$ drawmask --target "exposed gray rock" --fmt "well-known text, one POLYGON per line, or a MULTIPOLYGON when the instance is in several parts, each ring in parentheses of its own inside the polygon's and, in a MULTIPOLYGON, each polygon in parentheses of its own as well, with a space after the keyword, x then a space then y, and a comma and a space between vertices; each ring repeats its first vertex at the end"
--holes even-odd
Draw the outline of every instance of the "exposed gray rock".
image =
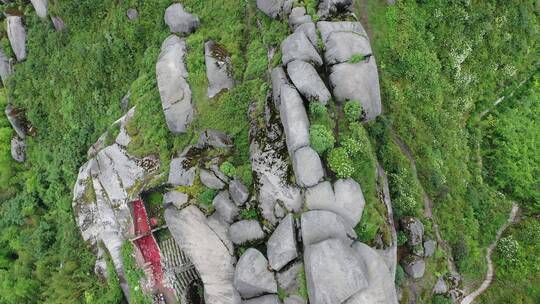
POLYGON ((2 82, 5 86, 7 83, 7 78, 11 75, 12 71, 12 66, 10 61, 8 57, 4 54, 3 50, 0 50, 0 75, 2 82))
POLYGON ((201 148, 209 147, 216 148, 229 148, 233 147, 233 142, 231 138, 225 133, 217 130, 207 129, 200 134, 196 147, 201 148))
POLYGON ((208 224, 207 220, 203 213, 196 207, 192 205, 180 210, 170 207, 165 210, 165 219, 175 240, 184 253, 188 256, 197 270, 204 285, 204 295, 205 303, 212 304, 227 303, 236 304, 242 303, 240 297, 233 284, 234 274, 234 257, 229 251, 222 240, 208 224))
POLYGON ((268 261, 261 252, 253 248, 249 248, 241 256, 237 263, 234 275, 234 285, 243 298, 252 298, 267 293, 277 293, 277 285, 273 273, 268 268, 268 261))
POLYGON ((281 103, 281 89, 282 85, 290 85, 284 70, 281 66, 277 66, 279 67, 274 68, 271 73, 272 91, 272 95, 274 103, 276 108, 279 108, 281 103))
POLYGON ((415 279, 417 279, 423 277, 425 270, 425 261, 421 258, 417 256, 410 254, 401 260, 401 264, 405 272, 410 276, 415 279))
POLYGON ((207 217, 207 224, 221 240, 224 245, 228 250, 230 255, 234 257, 235 255, 234 246, 232 242, 229 237, 229 229, 230 225, 223 220, 220 215, 214 212, 211 216, 207 217))
POLYGON ((26 46, 26 31, 21 16, 7 15, 6 20, 7 18, 7 30, 8 38, 10 42, 12 50, 15 54, 17 61, 21 61, 25 60, 27 55, 26 46))
POLYGON ((381 114, 382 109, 378 73, 375 58, 371 57, 368 60, 353 64, 348 62, 339 64, 332 66, 329 78, 331 84, 333 88, 333 92, 334 96, 338 102, 344 102, 350 100, 356 100, 361 102, 363 111, 365 114, 365 120, 372 120, 381 114))
POLYGON ((297 31, 287 37, 281 44, 282 56, 282 61, 283 65, 287 65, 290 61, 299 60, 315 64, 317 66, 321 66, 323 62, 322 59, 315 48, 306 35, 303 31, 297 31))
POLYGON ((89 159, 95 157, 96 154, 106 146, 106 142, 108 134, 108 132, 105 132, 99 137, 95 143, 91 146, 87 152, 87 158, 89 159))
POLYGON ((46 18, 47 16, 48 1, 46 0, 31 0, 31 2, 35 10, 37 15, 41 18, 46 18))
POLYGON ((220 160, 218 159, 220 158, 216 158, 211 160, 210 169, 219 179, 226 183, 228 183, 230 182, 230 178, 223 173, 220 169, 218 164, 220 160))
POLYGON ((306 207, 310 210, 327 210, 332 211, 339 214, 340 208, 336 208, 336 205, 334 191, 330 182, 328 181, 324 181, 311 188, 306 189, 305 193, 305 197, 306 207))
POLYGON ((383 257, 378 254, 376 250, 373 249, 365 244, 359 242, 355 242, 353 248, 357 254, 363 266, 362 271, 368 282, 368 286, 357 293, 345 303, 349 304, 378 303, 383 304, 396 304, 398 303, 393 276, 386 265, 383 257))
POLYGON ((267 15, 272 18, 275 18, 282 12, 285 1, 286 0, 257 0, 257 7, 267 15))
POLYGON ((315 69, 312 65, 302 61, 294 60, 287 65, 287 71, 291 80, 298 90, 306 99, 319 101, 320 103, 325 104, 330 100, 331 96, 324 83, 315 69))
POLYGON ((270 265, 274 270, 278 271, 280 270, 291 261, 295 259, 298 255, 297 251, 295 234, 294 221, 292 214, 290 212, 280 223, 269 238, 267 244, 267 254, 270 265))
POLYGON ((305 304, 307 303, 306 300, 301 297, 297 295, 293 295, 284 299, 284 304, 305 304))
POLYGON ((120 102, 120 106, 122 110, 123 111, 127 110, 127 109, 129 105, 129 101, 131 96, 131 94, 128 90, 128 93, 122 97, 121 101, 120 102))
POLYGON ((350 245, 357 236, 352 226, 340 216, 332 212, 323 210, 315 210, 313 211, 304 212, 301 217, 301 221, 302 241, 305 247, 329 239, 340 239, 345 243, 350 245))
POLYGON ((229 187, 229 192, 233 200, 236 204, 238 206, 242 206, 247 200, 249 196, 249 191, 247 187, 240 181, 236 179, 235 179, 230 182, 229 187))
POLYGON ((224 190, 219 192, 216 196, 213 201, 213 205, 216 211, 225 222, 231 223, 235 220, 239 213, 238 207, 232 202, 230 197, 228 191, 224 190))
POLYGON ((367 279, 363 272, 363 266, 355 251, 346 243, 338 239, 330 239, 311 245, 306 246, 304 254, 305 271, 309 298, 309 302, 313 304, 330 304, 343 303, 357 292, 369 286, 367 279))
POLYGON ((289 153, 293 154, 298 149, 309 145, 309 120, 301 97, 296 89, 287 85, 281 85, 281 99, 280 112, 281 120, 286 138, 287 145, 289 153))
POLYGON ((16 136, 12 138, 11 143, 11 155, 14 160, 20 163, 22 163, 25 161, 25 157, 26 145, 24 141, 20 137, 16 136))
POLYGON ((265 235, 263 231, 259 222, 255 220, 242 220, 231 225, 229 231, 230 238, 233 243, 237 245, 241 245, 247 243, 255 242, 264 239, 265 235))
POLYGON ((281 219, 286 216, 286 211, 278 202, 274 207, 274 214, 276 218, 281 219))
POLYGON ((318 15, 325 18, 338 14, 340 14, 352 12, 353 6, 353 0, 322 0, 319 4, 318 15))
POLYGON ((350 32, 358 34, 364 37, 368 37, 367 33, 363 27, 360 22, 342 21, 335 22, 323 21, 319 21, 317 24, 317 28, 319 29, 323 43, 329 40, 330 34, 337 32, 350 32))
POLYGON ((186 80, 188 75, 184 62, 184 57, 186 53, 186 48, 185 41, 174 35, 170 35, 163 43, 156 67, 157 81, 167 125, 170 131, 174 133, 185 133, 189 124, 193 121, 194 112, 192 104, 191 90, 186 80))
POLYGON ((318 48, 318 36, 316 28, 314 23, 312 22, 308 22, 300 25, 296 27, 295 32, 303 32, 307 37, 314 47, 318 48))
POLYGON ((131 140, 131 138, 127 132, 126 127, 127 123, 133 116, 135 112, 135 108, 132 108, 121 118, 114 123, 119 126, 119 132, 115 140, 115 142, 121 146, 126 147, 128 146, 131 140))
POLYGON ((208 170, 204 169, 200 169, 200 179, 202 183, 202 184, 211 189, 222 189, 225 185, 225 183, 218 178, 214 173, 208 170))
POLYGON ((137 19, 139 15, 137 10, 135 8, 131 8, 129 9, 128 9, 126 14, 129 20, 133 20, 137 19))
POLYGON ((424 256, 427 257, 432 257, 435 252, 437 246, 437 242, 434 240, 426 240, 423 245, 424 249, 424 256))
POLYGON ((164 17, 165 21, 169 28, 172 33, 181 34, 190 34, 196 30, 200 23, 199 18, 185 11, 183 7, 180 3, 176 3, 171 5, 166 9, 164 17))
POLYGON ((442 295, 447 293, 449 289, 449 288, 444 277, 445 276, 440 276, 437 281, 433 289, 433 293, 436 294, 442 295))
POLYGON ((222 91, 231 89, 234 85, 234 80, 232 76, 231 65, 231 60, 230 56, 223 46, 218 44, 213 41, 209 41, 205 43, 205 57, 206 71, 208 82, 208 97, 212 98, 222 91))
POLYGON ((334 185, 336 204, 341 209, 337 213, 343 216, 353 227, 358 224, 362 216, 363 211, 365 204, 365 200, 360 186, 357 182, 350 178, 346 179, 341 179, 335 182, 334 185))
POLYGON ((259 297, 248 300, 243 302, 243 304, 281 304, 281 301, 280 301, 278 296, 276 295, 265 295, 259 297))
POLYGON ((326 41, 323 41, 325 47, 325 51, 324 55, 326 64, 331 65, 344 62, 351 61, 353 56, 364 56, 372 54, 370 43, 368 38, 356 32, 331 32, 326 41))
POLYGON ((300 286, 299 277, 300 271, 303 271, 303 262, 296 262, 289 267, 276 274, 276 278, 278 283, 278 286, 282 289, 288 294, 294 294, 299 292, 300 286))
POLYGON ((424 232, 424 228, 422 223, 419 219, 412 217, 402 217, 400 220, 400 224, 402 229, 407 237, 408 241, 407 242, 408 246, 412 248, 414 246, 422 245, 422 241, 424 232))
POLYGON ((294 4, 294 0, 285 0, 284 4, 283 5, 283 13, 286 15, 290 14, 292 11, 293 6, 294 4))
POLYGON ((190 167, 189 161, 187 157, 181 155, 181 156, 172 159, 170 163, 169 175, 168 179, 168 183, 174 186, 192 186, 196 176, 196 166, 190 167))
POLYGON ((313 22, 311 16, 306 14, 306 11, 304 7, 294 7, 290 13, 288 21, 291 28, 294 29, 300 25, 306 23, 311 23, 313 22))
POLYGON ((172 204, 172 206, 173 204, 176 208, 181 209, 188 204, 189 200, 189 196, 186 194, 182 192, 174 190, 171 191, 167 192, 163 195, 163 204, 166 208, 167 207, 172 204))
POLYGON ((27 133, 27 124, 24 110, 18 108, 14 108, 11 104, 8 104, 5 109, 5 112, 6 116, 12 127, 20 138, 24 139, 26 137, 27 133))
POLYGON ((308 146, 306 146, 299 149, 294 152, 293 163, 294 170, 296 181, 299 186, 306 187, 310 187, 316 185, 324 176, 324 170, 319 156, 315 150, 308 146))
POLYGON ((58 16, 51 16, 51 20, 56 31, 62 31, 66 29, 66 26, 63 20, 58 16))

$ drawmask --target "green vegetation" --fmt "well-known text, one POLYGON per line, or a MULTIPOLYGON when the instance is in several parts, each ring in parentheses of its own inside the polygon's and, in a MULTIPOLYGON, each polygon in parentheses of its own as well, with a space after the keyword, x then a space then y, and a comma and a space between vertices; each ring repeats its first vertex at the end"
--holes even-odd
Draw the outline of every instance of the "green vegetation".
POLYGON ((199 202, 204 205, 208 206, 212 205, 212 202, 215 197, 217 194, 218 193, 217 190, 207 188, 197 197, 199 202))
POLYGON ((129 286, 130 294, 130 303, 143 304, 148 304, 152 303, 150 296, 144 293, 141 287, 140 282, 146 277, 144 271, 140 268, 138 266, 133 253, 134 247, 131 242, 127 241, 122 245, 121 251, 126 280, 129 286))
POLYGON ((330 168, 337 176, 339 178, 345 178, 349 177, 353 174, 355 169, 353 163, 348 154, 346 149, 342 147, 338 147, 331 150, 328 155, 327 161, 330 168))
POLYGON ((360 102, 358 101, 347 101, 344 106, 344 110, 345 118, 350 122, 358 121, 360 118, 362 114, 362 107, 360 102))
POLYGON ((225 161, 227 162, 223 162, 220 166, 220 171, 224 173, 225 175, 229 177, 233 177, 236 176, 236 169, 233 164, 229 163, 231 162, 225 161))
POLYGON ((356 54, 352 55, 349 59, 349 63, 356 64, 354 63, 358 63, 364 60, 365 60, 365 56, 361 54, 356 54))
POLYGON ((328 129, 325 125, 313 124, 310 127, 310 142, 311 146, 319 155, 323 155, 326 151, 334 147, 335 140, 333 134, 332 130, 328 129))

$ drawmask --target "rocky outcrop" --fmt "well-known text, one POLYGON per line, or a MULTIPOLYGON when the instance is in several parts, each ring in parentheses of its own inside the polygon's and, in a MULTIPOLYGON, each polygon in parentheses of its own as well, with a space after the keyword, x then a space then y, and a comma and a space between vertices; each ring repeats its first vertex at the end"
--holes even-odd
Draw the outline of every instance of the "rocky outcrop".
POLYGON ((285 4, 290 1, 284 0, 257 0, 256 4, 257 4, 258 9, 259 9, 267 15, 272 18, 275 18, 281 14, 284 8, 285 4))
POLYGON ((273 273, 268 270, 268 261, 261 252, 253 248, 249 248, 243 253, 238 262, 234 274, 234 285, 243 298, 247 299, 259 296, 268 293, 277 293, 277 285, 273 273))
POLYGON ((357 236, 352 226, 340 216, 330 211, 318 210, 312 211, 304 212, 301 217, 302 240, 304 247, 321 242, 328 239, 338 239, 349 245, 355 240, 357 236))
POLYGON ((187 205, 189 201, 189 196, 183 192, 172 190, 173 191, 166 192, 163 196, 163 206, 166 207, 172 205, 179 209, 181 209, 187 205))
POLYGON ((240 181, 236 179, 229 183, 229 192, 231 197, 236 204, 238 206, 242 206, 247 200, 249 196, 249 189, 240 181))
POLYGON ((302 61, 292 61, 287 66, 287 71, 291 80, 298 90, 307 100, 321 102, 319 103, 326 104, 330 100, 331 96, 324 83, 315 69, 312 65, 302 61))
POLYGON ((229 231, 229 235, 231 240, 234 244, 239 245, 255 242, 264 239, 265 235, 263 231, 259 222, 255 220, 242 220, 231 225, 229 231))
POLYGON ((217 190, 222 189, 225 185, 225 183, 215 175, 212 171, 204 169, 200 169, 200 179, 202 183, 202 184, 211 189, 215 189, 217 190))
POLYGON ((289 153, 292 154, 301 147, 309 146, 309 122, 305 108, 302 99, 295 88, 287 85, 282 85, 281 88, 280 116, 284 131, 287 145, 289 153))
POLYGON ((327 18, 335 15, 348 13, 352 11, 353 5, 353 0, 322 0, 319 4, 318 11, 318 15, 323 18, 327 18))
POLYGON ((21 16, 11 15, 7 15, 6 20, 7 18, 7 30, 8 38, 10 42, 12 50, 15 54, 17 61, 21 61, 25 60, 27 55, 26 46, 26 31, 21 16))
POLYGON ((243 304, 281 304, 281 303, 278 296, 276 295, 265 295, 260 297, 259 297, 248 300, 243 302, 243 304))
POLYGON ((217 130, 207 129, 200 133, 200 135, 196 147, 200 149, 207 148, 232 148, 234 144, 230 136, 229 136, 223 132, 217 130))
POLYGON ((299 26, 302 24, 309 23, 313 23, 312 19, 310 15, 306 14, 306 9, 303 7, 294 7, 291 12, 288 19, 289 26, 294 30, 299 26))
POLYGON ((229 191, 220 191, 213 200, 212 204, 215 209, 217 214, 226 222, 230 224, 235 220, 238 215, 239 211, 238 207, 232 201, 229 195, 229 191))
POLYGON ((200 22, 198 17, 191 14, 185 11, 183 6, 179 2, 171 5, 166 9, 164 17, 166 23, 172 33, 181 34, 189 34, 195 31, 198 26, 199 26, 200 22))
POLYGON ((134 8, 131 8, 127 10, 126 15, 127 16, 129 20, 133 20, 137 19, 139 15, 138 11, 134 8))
POLYGON ((415 279, 417 279, 423 277, 425 270, 425 266, 426 268, 425 262, 422 258, 415 255, 410 254, 401 260, 401 264, 405 272, 410 276, 415 279))
POLYGON ((170 131, 174 133, 185 133, 194 116, 194 111, 192 103, 192 94, 189 85, 186 80, 188 75, 184 62, 184 57, 186 53, 186 48, 185 41, 174 35, 170 35, 163 43, 156 67, 157 82, 167 125, 170 131))
POLYGON ((24 139, 29 132, 29 128, 28 123, 26 119, 25 113, 23 109, 13 107, 11 104, 8 104, 5 109, 6 116, 12 127, 20 138, 24 139))
POLYGON ((424 257, 432 257, 435 252, 437 246, 437 242, 434 240, 427 240, 423 242, 424 250, 424 257))
POLYGON ((297 257, 298 255, 296 244, 295 230, 293 216, 289 213, 280 223, 269 238, 267 244, 267 254, 270 265, 274 270, 279 271, 286 265, 297 257))
POLYGON ((7 84, 7 78, 11 75, 12 71, 12 68, 10 60, 4 53, 1 49, 0 52, 0 77, 4 86, 7 84))
POLYGON ((287 65, 289 63, 295 60, 305 61, 306 62, 311 63, 317 66, 321 66, 323 63, 322 59, 313 45, 306 35, 303 31, 297 31, 287 37, 281 44, 282 56, 282 61, 283 65, 287 65))
POLYGON ((230 55, 223 46, 213 41, 209 41, 205 43, 205 55, 206 73, 208 81, 208 97, 212 98, 222 91, 231 89, 234 85, 234 79, 232 78, 231 61, 230 55))
POLYGON ((11 143, 11 155, 14 160, 20 163, 22 163, 25 161, 26 155, 25 156, 26 146, 24 140, 17 136, 16 136, 12 138, 11 143))
POLYGON ((188 146, 178 157, 173 158, 170 163, 169 174, 168 179, 168 183, 174 186, 189 186, 193 185, 196 175, 197 168, 191 162, 188 153, 192 147, 188 146))
POLYGON ((234 276, 234 266, 235 259, 225 244, 222 235, 218 235, 215 231, 216 229, 210 226, 209 221, 197 207, 192 205, 180 210, 173 207, 168 207, 165 211, 165 219, 174 238, 179 246, 189 257, 199 274, 204 285, 204 295, 205 303, 210 304, 220 304, 225 303, 240 304, 241 300, 239 294, 233 284, 234 276))
POLYGON ((66 29, 66 26, 64 22, 60 17, 56 16, 51 16, 51 19, 53 23, 53 25, 56 31, 62 31, 66 29))
POLYGON ((291 296, 290 296, 286 298, 285 298, 283 303, 286 304, 306 304, 307 302, 306 300, 299 296, 295 295, 291 296))
MULTIPOLYGON (((152 157, 136 158, 128 154, 120 144, 114 143, 96 152, 95 156, 88 161, 80 168, 78 177, 73 190, 73 206, 76 222, 81 232, 83 238, 96 252, 100 250, 99 243, 103 245, 110 254, 114 265, 119 275, 123 280, 123 266, 120 249, 124 241, 133 236, 132 226, 133 220, 128 203, 136 197, 145 185, 151 183, 157 172, 159 165, 158 161, 152 157)), ((123 282, 122 287, 125 294, 129 295, 129 290, 123 282)))
POLYGON ((48 0, 31 0, 31 2, 35 10, 37 15, 41 18, 46 18, 47 16, 48 0))
POLYGON ((302 262, 295 262, 287 268, 281 271, 276 274, 276 278, 278 283, 278 286, 288 294, 297 294, 299 291, 301 282, 299 281, 300 271, 304 272, 302 262))
POLYGON ((315 150, 308 146, 300 148, 294 152, 293 161, 294 170, 297 184, 303 187, 311 187, 317 184, 324 176, 324 170, 319 156, 315 150))

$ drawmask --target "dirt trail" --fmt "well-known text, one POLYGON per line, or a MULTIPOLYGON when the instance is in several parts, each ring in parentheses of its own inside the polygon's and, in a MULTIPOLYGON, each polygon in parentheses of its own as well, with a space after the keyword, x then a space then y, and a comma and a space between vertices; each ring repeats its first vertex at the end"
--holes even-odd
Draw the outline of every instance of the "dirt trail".
POLYGON ((407 157, 409 161, 415 178, 422 192, 422 196, 424 204, 424 215, 432 221, 433 226, 438 245, 444 249, 447 253, 447 264, 448 268, 452 273, 457 274, 458 272, 451 254, 451 249, 447 242, 442 238, 437 220, 433 216, 433 203, 432 201, 423 187, 418 177, 417 172, 416 163, 409 148, 401 139, 393 128, 391 128, 391 135, 393 140, 399 147, 402 153, 407 157))
POLYGON ((494 270, 493 263, 491 257, 494 250, 502 234, 510 225, 516 221, 516 217, 518 213, 519 209, 517 204, 513 203, 513 206, 510 213, 507 221, 497 230, 496 238, 493 243, 489 245, 485 258, 487 259, 488 269, 485 278, 480 287, 464 298, 459 304, 470 304, 489 287, 492 282, 494 274, 494 270))

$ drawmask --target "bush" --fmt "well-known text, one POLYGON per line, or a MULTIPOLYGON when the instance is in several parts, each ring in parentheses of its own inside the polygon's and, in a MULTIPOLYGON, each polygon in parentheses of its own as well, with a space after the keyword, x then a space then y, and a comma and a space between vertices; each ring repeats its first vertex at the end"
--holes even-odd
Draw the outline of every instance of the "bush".
POLYGON ((220 171, 224 173, 226 176, 230 177, 234 177, 236 174, 236 169, 234 165, 227 161, 224 161, 220 166, 220 171))
POLYGON ((206 189, 199 195, 198 199, 200 203, 208 206, 211 205, 214 198, 217 194, 217 190, 211 189, 206 189))
POLYGON ((453 302, 449 299, 441 295, 437 295, 433 297, 432 303, 435 304, 452 304, 453 302))
POLYGON ((340 178, 348 178, 354 173, 355 169, 352 161, 347 153, 346 149, 342 147, 338 147, 333 149, 329 154, 327 159, 330 169, 340 178))
POLYGON ((326 112, 327 114, 327 111, 326 106, 316 101, 313 101, 309 103, 309 111, 311 115, 315 118, 319 118, 323 117, 326 112))
POLYGON ((405 280, 405 273, 401 265, 398 264, 396 267, 395 280, 395 284, 396 286, 400 286, 405 280))
POLYGON ((400 246, 404 245, 408 240, 407 236, 406 235, 403 231, 399 230, 397 234, 397 245, 400 246))
POLYGON ((332 131, 323 125, 315 124, 310 126, 310 140, 312 148, 320 154, 322 155, 323 153, 334 146, 335 140, 332 131))
POLYGON ((347 153, 352 159, 358 153, 362 150, 362 146, 359 141, 353 138, 349 137, 342 140, 341 144, 342 148, 343 146, 347 152, 347 153))
POLYGON ((500 256, 499 263, 505 266, 515 265, 517 261, 517 256, 519 248, 519 243, 510 235, 500 239, 497 248, 497 252, 500 256))
POLYGON ((349 100, 351 101, 347 101, 344 107, 344 111, 345 117, 347 121, 352 122, 360 120, 360 119, 362 115, 362 107, 360 102, 359 101, 349 100))

